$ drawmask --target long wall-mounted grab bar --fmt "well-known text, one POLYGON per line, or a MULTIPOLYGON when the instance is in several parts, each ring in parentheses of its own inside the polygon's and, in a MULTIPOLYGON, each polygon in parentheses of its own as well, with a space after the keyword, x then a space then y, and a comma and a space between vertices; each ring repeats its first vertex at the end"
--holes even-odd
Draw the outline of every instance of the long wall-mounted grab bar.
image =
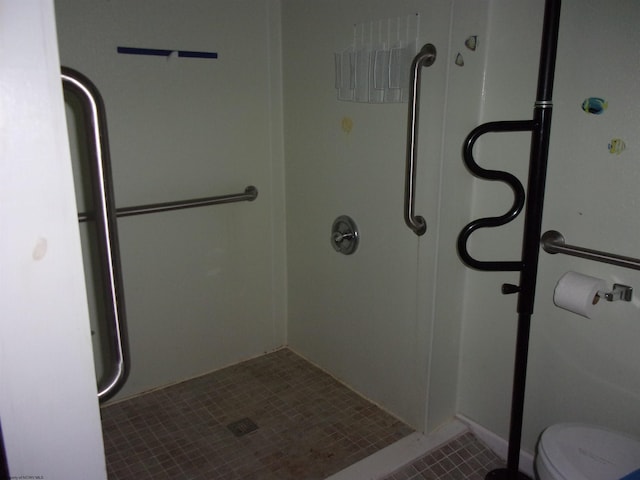
POLYGON ((125 312, 123 288, 113 190, 113 185, 111 175, 104 103, 98 90, 88 78, 76 71, 62 66, 62 82, 64 90, 72 94, 80 101, 86 121, 87 143, 91 159, 90 166, 94 206, 97 212, 95 216, 98 233, 98 247, 100 251, 100 260, 102 281, 109 292, 110 300, 105 302, 109 324, 110 365, 108 370, 100 381, 98 387, 98 398, 103 401, 115 394, 125 382, 128 372, 128 358, 125 331, 125 312))
POLYGON ((640 270, 640 259, 614 254, 567 244, 562 234, 553 230, 549 230, 542 235, 541 240, 541 245, 546 252, 552 254, 560 253, 587 259, 604 263, 611 264, 631 269, 640 270))
MULTIPOLYGON (((243 193, 231 194, 178 201, 158 203, 127 207, 119 208, 115 210, 116 217, 123 217, 153 213, 164 212, 182 209, 245 201, 252 201, 256 199, 258 195, 258 191, 256 187, 248 185, 243 193)), ((79 221, 82 222, 93 219, 93 213, 85 212, 78 215, 79 221)))
POLYGON ((421 216, 415 216, 415 196, 416 168, 419 116, 421 73, 422 67, 426 67, 430 66, 435 62, 436 56, 436 48, 431 44, 425 44, 421 50, 414 58, 411 67, 411 79, 409 97, 408 126, 407 139, 406 165, 405 188, 405 208, 404 215, 407 226, 419 236, 424 234, 428 228, 425 219, 421 216))

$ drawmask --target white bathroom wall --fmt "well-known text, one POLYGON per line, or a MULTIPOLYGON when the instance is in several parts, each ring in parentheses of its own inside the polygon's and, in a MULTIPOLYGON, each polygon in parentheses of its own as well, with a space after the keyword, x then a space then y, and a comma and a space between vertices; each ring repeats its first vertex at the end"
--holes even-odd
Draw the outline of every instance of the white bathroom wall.
POLYGON ((458 158, 463 136, 478 122, 484 63, 482 49, 472 52, 463 45, 468 36, 483 34, 487 10, 479 2, 417 1, 323 1, 315 2, 283 1, 283 35, 289 298, 289 345, 420 430, 435 428, 455 414, 461 289, 466 271, 456 257, 454 235, 468 213, 471 181, 458 158), (423 69, 420 119, 416 213, 427 218, 428 232, 419 239, 403 222, 403 205, 408 104, 373 104, 339 101, 334 86, 333 54, 353 44, 353 26, 419 13, 420 21, 419 47, 428 42, 437 46, 437 58, 433 66, 423 69), (329 243, 332 221, 343 213, 353 217, 361 230, 360 249, 350 257, 337 254, 329 243), (454 66, 454 59, 459 50, 466 58, 465 67, 454 66))
MULTIPOLYGON (((637 214, 638 156, 638 58, 640 7, 635 1, 563 0, 554 97, 554 106, 543 230, 554 229, 564 234, 567 243, 629 256, 640 257, 637 242, 640 220, 637 214), (601 115, 589 115, 580 108, 584 98, 601 97, 608 101, 608 109, 601 115), (614 138, 624 139, 627 149, 618 155, 608 153, 608 143, 614 138)), ((602 302, 591 320, 557 308, 552 301, 554 286, 564 273, 571 270, 603 278, 610 285, 614 282, 637 286, 640 276, 635 271, 585 260, 541 252, 536 304, 533 318, 523 441, 523 447, 532 453, 539 433, 548 425, 563 421, 591 422, 640 436, 640 419, 637 407, 640 394, 638 301, 610 303, 602 302)), ((499 295, 500 283, 517 281, 517 275, 470 272, 466 290, 458 411, 502 436, 507 437, 516 316, 515 297, 499 295)), ((541 2, 512 2, 497 0, 491 2, 487 73, 483 121, 530 118, 534 99, 542 12, 541 2)), ((525 178, 529 139, 500 137, 486 140, 478 157, 482 164, 505 168, 525 178)), ((497 231, 474 243, 478 253, 493 258, 519 258, 519 225, 497 231)), ((511 201, 508 189, 477 180, 474 191, 474 217, 505 211, 511 201)))
MULTIPOLYGON (((446 105, 443 118, 442 163, 439 170, 427 170, 422 173, 428 177, 437 175, 439 194, 436 223, 438 230, 436 242, 437 255, 434 266, 435 281, 430 292, 424 284, 418 283, 421 302, 418 311, 429 312, 433 319, 429 348, 429 365, 425 431, 430 432, 449 420, 457 412, 458 376, 461 347, 460 343, 464 303, 462 300, 469 271, 458 258, 456 240, 461 229, 469 220, 473 187, 473 180, 461 160, 461 149, 464 138, 479 123, 483 104, 486 71, 488 12, 487 3, 463 0, 452 1, 452 16, 448 58, 443 58, 449 65, 447 84, 444 92, 446 105), (476 49, 472 51, 464 45, 470 37, 476 37, 476 49), (459 54, 464 64, 455 63, 459 54)), ((429 278, 428 265, 420 259, 433 254, 426 243, 421 243, 419 256, 420 279, 429 278)))
POLYGON ((214 2, 204 1, 174 2, 168 1, 112 2, 59 0, 56 7, 62 64, 79 70, 96 83, 106 103, 117 207, 242 192, 247 185, 256 185, 260 196, 254 201, 119 219, 119 228, 132 370, 120 397, 188 378, 271 350, 285 344, 286 307, 281 97, 279 3, 270 1, 214 2), (217 60, 126 55, 116 53, 117 46, 218 52, 217 60))
MULTIPOLYGON (((417 265, 418 239, 405 225, 403 219, 403 198, 407 104, 372 104, 338 101, 334 83, 334 52, 339 52, 352 45, 354 25, 374 21, 420 13, 421 28, 420 45, 428 41, 438 46, 447 45, 449 13, 446 2, 434 2, 435 16, 431 17, 415 1, 395 2, 328 1, 308 2, 284 1, 283 6, 283 39, 287 189, 289 308, 289 342, 291 347, 415 426, 423 424, 430 319, 417 316, 417 265), (336 253, 330 244, 331 225, 335 218, 342 214, 350 215, 358 225, 361 237, 358 251, 349 257, 336 253), (437 24, 434 17, 445 20, 437 24)), ((440 93, 445 82, 445 62, 438 61, 424 74, 440 93)), ((437 126, 421 140, 438 143, 441 127, 437 126)), ((435 112, 442 112, 442 101, 427 93, 435 112)), ((419 213, 432 219, 435 208, 419 213)), ((431 161, 438 165, 437 151, 431 161)), ((433 237, 426 238, 433 245, 433 237)))
MULTIPOLYGON (((373 105, 338 101, 334 83, 334 52, 345 50, 352 42, 354 24, 414 13, 417 5, 405 2, 397 7, 383 2, 358 2, 324 1, 311 3, 283 2, 283 40, 285 108, 285 134, 287 181, 289 310, 289 342, 292 348, 331 372, 339 378, 413 424, 422 423, 426 382, 426 326, 416 317, 417 238, 406 228, 402 219, 402 192, 404 177, 404 142, 407 106, 400 104, 373 105), (335 218, 343 214, 350 215, 358 225, 361 237, 358 251, 349 257, 336 253, 330 244, 331 225, 335 218)), ((438 84, 443 85, 443 69, 428 74, 438 75, 438 84)))

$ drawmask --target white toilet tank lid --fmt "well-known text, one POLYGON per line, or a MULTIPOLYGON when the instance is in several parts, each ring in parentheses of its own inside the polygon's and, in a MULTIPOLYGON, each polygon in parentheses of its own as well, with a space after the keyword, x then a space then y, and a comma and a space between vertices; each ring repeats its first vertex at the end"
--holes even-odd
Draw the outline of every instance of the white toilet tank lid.
POLYGON ((618 480, 640 468, 640 440, 627 435, 598 426, 574 423, 565 423, 551 426, 544 431, 539 442, 539 455, 543 455, 546 459, 563 478, 570 479, 606 480, 618 480))

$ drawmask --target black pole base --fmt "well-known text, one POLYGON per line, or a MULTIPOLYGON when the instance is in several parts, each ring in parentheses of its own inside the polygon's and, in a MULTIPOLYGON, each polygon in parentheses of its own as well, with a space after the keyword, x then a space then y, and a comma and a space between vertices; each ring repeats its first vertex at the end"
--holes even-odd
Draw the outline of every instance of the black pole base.
POLYGON ((519 471, 516 478, 513 478, 509 469, 505 468, 502 468, 491 471, 485 476, 485 480, 532 480, 530 477, 519 471))

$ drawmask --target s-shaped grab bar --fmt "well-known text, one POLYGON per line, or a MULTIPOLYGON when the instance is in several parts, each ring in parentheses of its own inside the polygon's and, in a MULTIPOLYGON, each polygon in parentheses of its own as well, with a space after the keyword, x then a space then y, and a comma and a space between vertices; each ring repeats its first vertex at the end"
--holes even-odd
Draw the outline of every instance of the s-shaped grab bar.
POLYGON ((106 302, 107 315, 110 320, 110 369, 100 381, 98 387, 98 397, 101 402, 108 399, 118 391, 125 381, 129 371, 127 348, 125 334, 125 313, 123 287, 118 240, 116 214, 111 173, 104 103, 98 90, 88 78, 73 69, 62 67, 62 81, 64 90, 73 94, 81 103, 84 116, 87 120, 87 143, 92 159, 90 163, 93 198, 96 211, 95 218, 98 231, 98 244, 99 248, 102 280, 110 295, 110 302, 106 302))
POLYGON ((525 191, 520 181, 513 175, 507 172, 495 170, 488 170, 479 166, 473 157, 473 148, 479 137, 487 133, 504 132, 532 131, 535 126, 535 122, 528 120, 522 121, 502 121, 485 123, 475 128, 466 138, 463 149, 463 160, 469 170, 477 177, 493 181, 502 181, 510 186, 514 194, 514 201, 512 207, 504 214, 498 217, 488 217, 475 220, 465 226, 458 237, 457 247, 461 260, 470 267, 485 271, 522 271, 523 261, 482 261, 474 258, 468 253, 467 244, 469 238, 477 229, 498 227, 507 224, 516 218, 523 209, 525 202, 525 191))
POLYGON ((405 187, 405 209, 404 214, 406 225, 418 235, 422 235, 426 232, 427 226, 425 219, 421 216, 416 216, 414 212, 415 206, 416 158, 417 154, 417 140, 419 115, 421 69, 432 65, 436 58, 436 48, 431 44, 425 44, 412 61, 411 70, 411 79, 409 101, 407 143, 405 187))

